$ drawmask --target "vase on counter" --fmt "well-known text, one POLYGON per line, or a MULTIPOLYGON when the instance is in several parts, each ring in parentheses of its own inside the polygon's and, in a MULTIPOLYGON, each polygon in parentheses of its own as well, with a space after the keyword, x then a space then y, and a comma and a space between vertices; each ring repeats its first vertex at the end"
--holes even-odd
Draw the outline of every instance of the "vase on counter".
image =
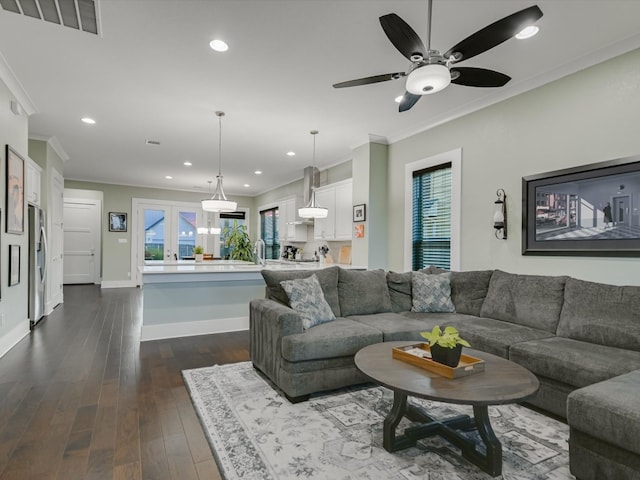
POLYGON ((203 253, 198 253, 194 254, 196 263, 200 263, 203 262, 203 253))

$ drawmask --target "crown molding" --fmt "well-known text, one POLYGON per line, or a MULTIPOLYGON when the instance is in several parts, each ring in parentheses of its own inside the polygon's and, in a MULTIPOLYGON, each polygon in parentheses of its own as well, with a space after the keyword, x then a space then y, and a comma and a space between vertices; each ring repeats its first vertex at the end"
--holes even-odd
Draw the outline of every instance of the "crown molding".
POLYGON ((47 137, 47 136, 35 134, 30 134, 29 139, 47 142, 55 152, 59 156, 63 163, 71 159, 62 146, 59 140, 54 136, 47 137))
POLYGON ((29 116, 39 112, 26 90, 25 90, 3 55, 0 52, 0 79, 5 83, 12 94, 16 99, 20 105, 29 116))

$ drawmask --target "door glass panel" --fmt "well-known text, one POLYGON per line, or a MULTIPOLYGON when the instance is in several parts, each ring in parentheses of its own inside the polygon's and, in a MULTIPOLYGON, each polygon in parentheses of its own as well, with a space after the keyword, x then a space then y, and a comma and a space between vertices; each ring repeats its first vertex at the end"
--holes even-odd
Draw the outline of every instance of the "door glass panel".
POLYGON ((177 224, 178 230, 177 234, 178 242, 178 255, 180 259, 184 259, 186 257, 193 257, 193 248, 196 244, 197 226, 196 211, 179 211, 177 224))
POLYGON ((144 209, 144 249, 145 253, 144 256, 145 260, 163 260, 164 256, 165 238, 165 210, 144 209))

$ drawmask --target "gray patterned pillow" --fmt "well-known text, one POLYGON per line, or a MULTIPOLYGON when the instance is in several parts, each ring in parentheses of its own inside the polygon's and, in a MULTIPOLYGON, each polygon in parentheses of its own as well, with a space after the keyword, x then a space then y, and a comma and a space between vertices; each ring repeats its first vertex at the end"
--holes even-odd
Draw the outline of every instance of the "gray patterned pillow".
POLYGON ((426 274, 415 271, 412 274, 412 312, 455 312, 455 307, 451 299, 450 273, 434 274, 426 274))
POLYGON ((307 278, 290 280, 280 282, 288 297, 291 308, 301 315, 303 322, 303 328, 306 330, 314 326, 331 321, 335 320, 335 316, 325 298, 317 276, 314 274, 307 278))

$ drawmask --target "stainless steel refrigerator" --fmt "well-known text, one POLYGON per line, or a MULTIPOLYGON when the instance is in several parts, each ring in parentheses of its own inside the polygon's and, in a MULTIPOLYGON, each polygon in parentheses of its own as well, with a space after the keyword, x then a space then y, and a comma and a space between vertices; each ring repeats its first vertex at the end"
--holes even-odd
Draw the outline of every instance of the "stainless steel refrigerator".
POLYGON ((29 259, 28 263, 29 271, 29 306, 28 311, 31 329, 43 317, 44 313, 46 268, 47 245, 45 225, 45 215, 43 209, 30 205, 28 206, 29 228, 29 259))

